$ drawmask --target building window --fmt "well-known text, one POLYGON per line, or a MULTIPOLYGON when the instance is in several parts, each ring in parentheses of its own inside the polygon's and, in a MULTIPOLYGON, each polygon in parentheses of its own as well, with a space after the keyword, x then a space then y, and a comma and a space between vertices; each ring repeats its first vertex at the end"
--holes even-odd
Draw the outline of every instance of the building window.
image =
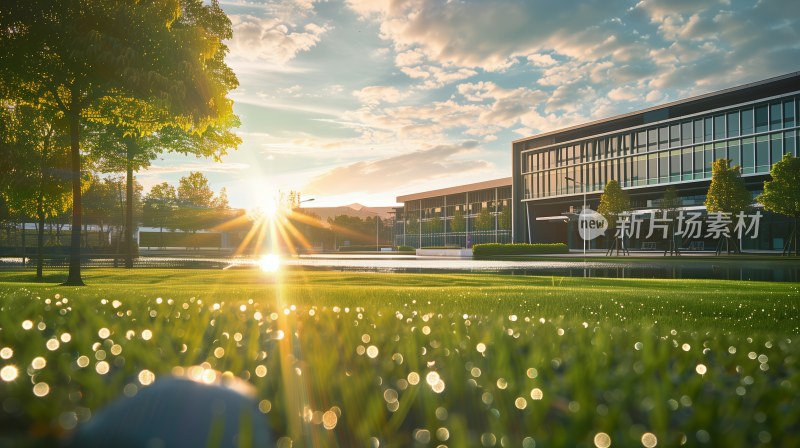
POLYGON ((692 148, 684 148, 682 151, 682 180, 692 180, 693 158, 693 152, 692 148))
POLYGON ((703 120, 701 119, 696 119, 698 120, 694 120, 694 136, 693 141, 696 143, 704 142, 703 141, 704 132, 703 127, 703 120))
POLYGON ((641 156, 636 156, 633 165, 633 181, 636 186, 645 185, 647 176, 646 177, 647 169, 647 156, 643 155, 639 155, 641 156))
POLYGON ((795 133, 790 131, 784 134, 784 154, 791 154, 796 155, 796 151, 795 144, 796 144, 795 133))
POLYGON ((776 130, 782 128, 782 103, 772 103, 770 106, 770 130, 776 130))
POLYGON ((776 133, 771 135, 771 164, 773 165, 782 159, 783 153, 783 133, 776 133))
POLYGON ((675 124, 670 126, 670 147, 673 148, 680 146, 681 141, 680 128, 680 124, 675 124))
POLYGON ((694 179, 703 179, 704 159, 704 155, 703 146, 694 146, 694 179))
POLYGON ((670 152, 670 182, 681 181, 681 170, 680 166, 681 162, 681 151, 676 149, 670 152))
POLYGON ((755 151, 754 138, 751 137, 742 139, 742 160, 743 174, 751 174, 755 172, 755 151))
POLYGON ((658 129, 649 129, 648 132, 648 143, 647 148, 648 152, 655 151, 658 147, 658 129))
POLYGON ((726 143, 722 142, 719 142, 714 144, 714 161, 727 158, 727 152, 726 143))
POLYGON ((795 126, 795 111, 794 100, 790 99, 783 103, 783 112, 784 128, 789 128, 795 126))
POLYGON ((681 124, 681 145, 684 146, 692 144, 692 122, 685 122, 681 124))
POLYGON ((768 130, 768 110, 766 105, 762 105, 755 108, 755 130, 757 133, 764 132, 768 130))
POLYGON ((728 141, 728 157, 731 161, 729 166, 736 166, 741 164, 740 148, 738 139, 728 141))
POLYGON ((714 117, 714 140, 724 139, 726 135, 725 130, 725 115, 718 115, 714 117))
POLYGON ((710 178, 712 173, 713 157, 713 145, 709 144, 704 146, 704 157, 705 161, 704 168, 704 178, 710 178))
POLYGON ((659 183, 664 183, 668 182, 669 178, 670 169, 669 168, 669 151, 664 151, 659 154, 659 183))
POLYGON ((754 126, 753 121, 753 109, 751 108, 741 110, 741 126, 742 130, 741 135, 749 135, 753 133, 754 126))
POLYGON ((636 133, 635 152, 638 153, 642 153, 646 151, 646 146, 647 140, 645 131, 640 131, 636 133))
POLYGON ((731 112, 727 114, 727 137, 739 137, 739 112, 737 111, 735 112, 731 112))
POLYGON ((664 149, 668 148, 669 140, 669 127, 666 126, 659 128, 658 133, 659 142, 658 143, 658 149, 664 149))
POLYGON ((648 161, 647 168, 648 172, 647 179, 647 183, 648 185, 652 184, 656 184, 658 181, 658 154, 648 154, 648 161))
POLYGON ((713 140, 713 121, 712 117, 708 117, 704 119, 704 142, 708 142, 713 140))
POLYGON ((764 173, 769 172, 769 136, 763 135, 765 136, 758 136, 756 140, 755 172, 760 173, 764 173))

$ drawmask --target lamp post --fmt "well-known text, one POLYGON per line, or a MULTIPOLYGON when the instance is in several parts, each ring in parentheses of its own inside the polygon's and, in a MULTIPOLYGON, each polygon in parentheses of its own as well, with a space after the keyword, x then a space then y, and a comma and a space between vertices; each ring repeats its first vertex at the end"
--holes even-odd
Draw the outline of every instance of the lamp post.
MULTIPOLYGON (((584 213, 586 209, 586 186, 583 182, 579 182, 569 176, 565 176, 565 180, 570 181, 576 184, 581 184, 583 191, 583 207, 580 213, 584 213)), ((586 255, 586 239, 582 237, 583 241, 583 252, 584 258, 586 255)), ((577 224, 580 226, 580 216, 577 224)))

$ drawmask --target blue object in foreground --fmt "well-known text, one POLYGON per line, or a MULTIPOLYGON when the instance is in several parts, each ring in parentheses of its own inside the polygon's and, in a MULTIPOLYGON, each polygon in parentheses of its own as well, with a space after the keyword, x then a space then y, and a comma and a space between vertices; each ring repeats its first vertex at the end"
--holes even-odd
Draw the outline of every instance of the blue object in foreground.
POLYGON ((76 448, 114 447, 119 448, 180 448, 213 447, 218 448, 269 447, 274 446, 266 418, 259 410, 255 401, 238 390, 218 384, 207 384, 180 377, 171 377, 155 381, 151 386, 143 388, 133 397, 124 397, 116 400, 77 430, 69 446, 76 448))

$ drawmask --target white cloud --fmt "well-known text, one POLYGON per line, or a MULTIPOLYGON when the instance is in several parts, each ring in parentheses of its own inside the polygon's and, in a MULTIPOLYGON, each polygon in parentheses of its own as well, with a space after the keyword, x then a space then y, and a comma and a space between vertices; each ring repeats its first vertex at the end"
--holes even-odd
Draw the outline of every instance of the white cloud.
POLYGON ((322 35, 330 29, 328 26, 309 23, 301 27, 291 26, 276 18, 261 18, 250 15, 234 15, 230 16, 233 27, 233 39, 228 43, 231 50, 230 57, 234 59, 240 59, 262 63, 284 65, 296 57, 298 53, 310 50, 321 40, 322 35))
POLYGON ((382 102, 387 103, 396 103, 408 97, 411 92, 405 91, 401 91, 395 87, 387 86, 369 86, 353 92, 353 95, 357 97, 363 104, 374 105, 382 102))

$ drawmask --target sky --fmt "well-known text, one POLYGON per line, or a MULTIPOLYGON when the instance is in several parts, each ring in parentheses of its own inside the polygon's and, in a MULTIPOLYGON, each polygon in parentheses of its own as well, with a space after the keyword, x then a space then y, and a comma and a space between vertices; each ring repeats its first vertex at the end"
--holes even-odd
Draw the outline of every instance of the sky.
POLYGON ((800 8, 795 0, 738 1, 734 0, 551 1, 539 0, 295 0, 255 1, 219 0, 234 26, 227 61, 236 73, 241 86, 230 94, 242 124, 237 131, 244 142, 219 162, 167 154, 137 178, 146 188, 163 181, 174 183, 190 171, 203 171, 215 190, 226 188, 232 207, 256 207, 276 190, 300 192, 302 199, 314 199, 314 207, 359 203, 370 206, 394 205, 400 195, 511 176, 511 144, 513 140, 800 70, 800 8))

